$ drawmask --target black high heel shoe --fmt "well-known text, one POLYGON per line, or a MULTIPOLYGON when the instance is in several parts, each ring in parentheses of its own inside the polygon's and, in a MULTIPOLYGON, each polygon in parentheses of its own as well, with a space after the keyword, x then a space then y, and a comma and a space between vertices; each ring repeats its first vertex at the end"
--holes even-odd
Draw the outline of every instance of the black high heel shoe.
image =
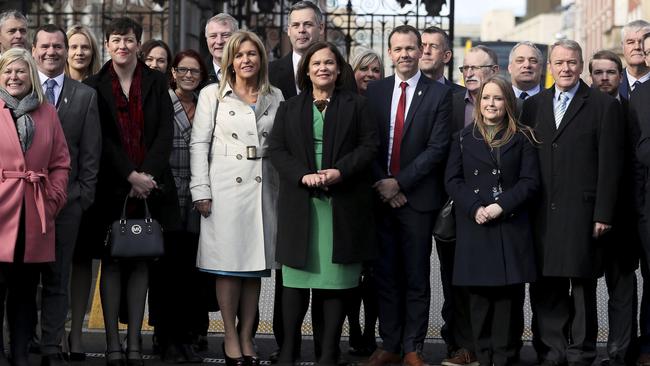
POLYGON ((243 358, 244 358, 245 366, 259 366, 260 364, 260 358, 257 356, 248 356, 244 355, 243 358))
POLYGON ((117 350, 119 351, 106 351, 105 355, 106 365, 109 366, 125 366, 126 364, 124 357, 124 355, 121 350, 117 350), (109 355, 113 354, 117 354, 119 353, 120 354, 120 358, 110 358, 109 355))
POLYGON ((73 362, 82 362, 86 360, 86 354, 83 352, 75 352, 71 351, 70 333, 69 335, 68 333, 68 351, 69 349, 68 357, 68 361, 73 362))
POLYGON ((144 362, 142 358, 142 354, 140 350, 127 350, 126 365, 129 366, 144 366, 144 362), (136 357, 131 357, 134 356, 136 357))
POLYGON ((230 358, 227 354, 225 350, 225 343, 226 342, 222 343, 222 348, 224 356, 226 366, 245 366, 247 365, 244 357, 232 358, 230 358))

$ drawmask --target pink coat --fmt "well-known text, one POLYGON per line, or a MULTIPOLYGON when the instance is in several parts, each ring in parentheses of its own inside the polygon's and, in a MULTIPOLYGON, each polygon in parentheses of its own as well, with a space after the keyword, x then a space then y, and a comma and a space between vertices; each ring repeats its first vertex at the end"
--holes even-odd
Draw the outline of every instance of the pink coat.
POLYGON ((23 200, 25 204, 25 249, 24 262, 28 263, 51 262, 55 260, 55 217, 66 203, 68 174, 70 169, 70 158, 64 134, 55 109, 49 103, 44 103, 31 113, 35 128, 32 144, 25 154, 22 153, 14 121, 4 102, 0 98, 0 262, 13 262, 23 200))

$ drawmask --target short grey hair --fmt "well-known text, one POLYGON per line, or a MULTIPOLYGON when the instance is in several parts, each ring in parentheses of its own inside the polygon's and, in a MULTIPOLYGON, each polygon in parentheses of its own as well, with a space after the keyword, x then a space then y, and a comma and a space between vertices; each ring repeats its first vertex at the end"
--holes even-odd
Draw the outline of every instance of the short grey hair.
POLYGON ((316 20, 319 25, 324 23, 323 15, 322 11, 318 5, 311 1, 307 0, 302 0, 295 3, 290 7, 288 12, 287 19, 289 19, 292 12, 306 9, 310 9, 314 12, 316 20))
POLYGON ((522 41, 513 46, 509 54, 509 64, 512 64, 514 56, 515 50, 521 46, 527 46, 533 49, 533 51, 538 59, 538 60, 541 64, 543 61, 543 55, 541 51, 539 49, 533 42, 527 41, 522 41))
POLYGON ((550 61, 550 57, 553 51, 556 47, 560 47, 564 48, 578 52, 579 57, 579 61, 580 63, 584 63, 582 52, 582 49, 578 42, 577 42, 573 40, 566 39, 562 39, 564 40, 559 40, 552 44, 549 51, 549 63, 550 61))
POLYGON ((621 30, 621 42, 624 42, 628 33, 637 32, 643 29, 643 33, 647 33, 650 32, 650 23, 642 19, 638 19, 630 22, 623 26, 621 30))
POLYGON ((14 9, 11 9, 0 13, 0 28, 3 28, 2 27, 7 20, 13 18, 19 20, 23 22, 27 25, 28 21, 26 17, 23 13, 19 11, 14 9))
POLYGON ((476 52, 481 51, 487 54, 489 58, 492 65, 496 65, 497 66, 499 65, 498 61, 498 57, 495 51, 492 49, 484 45, 478 45, 471 47, 468 51, 468 53, 472 53, 476 52))
POLYGON ((229 23, 233 33, 237 31, 239 28, 237 20, 232 16, 226 13, 220 13, 216 15, 207 20, 204 32, 205 37, 207 37, 208 25, 211 23, 229 23))

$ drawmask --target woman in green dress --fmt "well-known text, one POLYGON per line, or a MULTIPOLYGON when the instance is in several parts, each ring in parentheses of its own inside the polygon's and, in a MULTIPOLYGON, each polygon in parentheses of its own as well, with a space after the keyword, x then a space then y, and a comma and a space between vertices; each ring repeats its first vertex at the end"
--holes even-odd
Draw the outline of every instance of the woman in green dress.
POLYGON ((373 259, 375 252, 375 233, 372 212, 372 197, 370 167, 378 146, 377 134, 368 112, 365 99, 357 94, 339 89, 341 81, 345 79, 344 59, 333 44, 326 42, 317 42, 306 51, 298 67, 297 78, 302 93, 282 104, 277 113, 269 144, 270 159, 280 174, 280 186, 276 259, 282 265, 283 287, 282 309, 285 338, 281 347, 279 363, 293 364, 300 347, 302 322, 308 308, 311 289, 312 303, 312 321, 317 363, 322 364, 336 364, 338 360, 338 345, 345 314, 344 301, 346 290, 357 287, 362 262, 373 259))

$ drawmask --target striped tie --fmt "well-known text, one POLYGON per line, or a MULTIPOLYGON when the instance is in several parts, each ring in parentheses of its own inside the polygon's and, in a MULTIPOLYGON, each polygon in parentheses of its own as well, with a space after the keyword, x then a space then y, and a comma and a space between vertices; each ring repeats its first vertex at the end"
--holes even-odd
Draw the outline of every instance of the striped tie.
POLYGON ((566 111, 568 104, 568 98, 565 92, 561 92, 558 98, 558 102, 556 103, 554 116, 555 114, 555 120, 556 128, 559 128, 559 126, 566 111))

